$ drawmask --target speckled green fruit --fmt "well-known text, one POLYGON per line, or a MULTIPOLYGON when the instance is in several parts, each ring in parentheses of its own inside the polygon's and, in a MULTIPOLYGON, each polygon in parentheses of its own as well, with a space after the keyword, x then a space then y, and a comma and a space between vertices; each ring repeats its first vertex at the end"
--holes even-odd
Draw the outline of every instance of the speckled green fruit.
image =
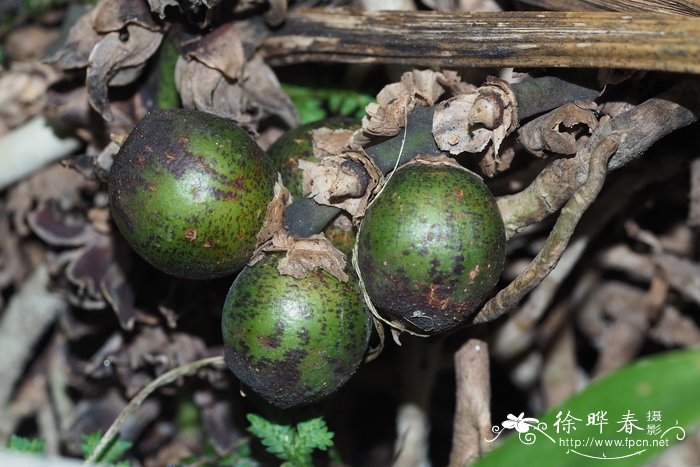
POLYGON ((109 176, 110 208, 117 226, 130 245, 145 259, 157 268, 172 275, 197 279, 220 277, 237 271, 248 261, 255 247, 257 234, 263 223, 267 206, 273 195, 275 172, 265 154, 246 132, 231 121, 203 112, 174 109, 151 112, 144 117, 129 135, 116 155, 109 176))
POLYGON ((371 328, 371 318, 365 307, 357 282, 352 277, 346 284, 327 273, 316 270, 299 279, 280 274, 276 268, 281 255, 268 255, 254 266, 247 266, 236 278, 227 296, 223 310, 222 323, 226 363, 239 380, 270 403, 282 408, 288 408, 312 403, 332 393, 347 381, 359 366, 366 350, 371 328))
POLYGON ((483 182, 475 175, 458 167, 440 166, 413 163, 398 169, 378 198, 367 211, 358 236, 358 262, 367 291, 374 304, 383 312, 397 317, 406 322, 409 329, 430 333, 442 332, 459 326, 473 313, 497 282, 502 271, 505 257, 505 236, 503 222, 494 198, 483 182))
POLYGON ((298 167, 298 160, 319 162, 313 153, 313 144, 312 131, 321 128, 328 128, 333 130, 348 129, 355 130, 361 125, 353 119, 338 117, 334 117, 299 126, 287 132, 268 148, 267 152, 275 167, 280 173, 284 184, 295 199, 303 196, 302 183, 302 171, 298 167))

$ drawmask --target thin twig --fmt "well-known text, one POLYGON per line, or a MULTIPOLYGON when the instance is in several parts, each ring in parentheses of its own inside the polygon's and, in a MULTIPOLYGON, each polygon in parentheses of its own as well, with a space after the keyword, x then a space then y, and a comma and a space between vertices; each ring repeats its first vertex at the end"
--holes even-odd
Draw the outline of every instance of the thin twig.
POLYGON ((182 377, 190 375, 204 367, 225 365, 223 356, 215 356, 197 360, 173 369, 163 374, 151 382, 135 395, 122 411, 102 437, 92 453, 86 460, 86 465, 96 462, 102 455, 105 449, 119 432, 121 427, 126 420, 145 400, 149 395, 159 388, 172 383, 182 377))
POLYGON ((563 208, 557 221, 543 248, 524 272, 493 298, 486 303, 474 320, 475 324, 487 322, 496 319, 517 305, 521 299, 542 281, 557 264, 569 241, 578 222, 585 211, 595 199, 600 191, 605 180, 608 160, 617 149, 619 144, 619 137, 612 135, 603 140, 591 151, 588 179, 573 195, 563 208))

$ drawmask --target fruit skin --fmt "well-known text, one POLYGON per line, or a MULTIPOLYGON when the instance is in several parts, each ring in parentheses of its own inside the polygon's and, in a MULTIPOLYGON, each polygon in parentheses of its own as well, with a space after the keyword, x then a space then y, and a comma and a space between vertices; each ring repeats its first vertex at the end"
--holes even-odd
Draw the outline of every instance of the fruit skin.
POLYGON ((262 226, 267 206, 273 195, 275 173, 264 152, 247 133, 231 121, 203 112, 178 109, 154 111, 146 115, 132 131, 115 156, 109 179, 110 208, 117 226, 130 245, 153 266, 172 275, 195 279, 220 277, 237 271, 248 261, 255 247, 256 235, 262 226))
POLYGON ((431 333, 443 332, 462 324, 479 305, 496 284, 502 271, 505 258, 505 235, 503 221, 494 198, 483 182, 475 175, 458 167, 412 163, 397 170, 379 196, 366 212, 358 237, 358 263, 367 291, 372 301, 380 310, 400 318, 408 323, 410 329, 431 333))
POLYGON ((276 168, 280 173, 284 185, 295 199, 303 197, 302 182, 302 170, 298 168, 298 161, 303 160, 315 162, 320 160, 313 155, 313 144, 312 131, 324 127, 333 130, 347 129, 354 130, 360 127, 359 123, 352 119, 340 117, 334 117, 301 125, 287 132, 268 148, 267 153, 276 168))
POLYGON ((255 265, 244 268, 234 281, 225 302, 222 319, 226 363, 239 380, 272 404, 282 408, 287 408, 309 404, 333 392, 346 382, 359 366, 366 350, 371 329, 371 320, 354 277, 344 283, 327 273, 316 270, 299 279, 280 274, 276 269, 281 254, 268 255, 255 265))

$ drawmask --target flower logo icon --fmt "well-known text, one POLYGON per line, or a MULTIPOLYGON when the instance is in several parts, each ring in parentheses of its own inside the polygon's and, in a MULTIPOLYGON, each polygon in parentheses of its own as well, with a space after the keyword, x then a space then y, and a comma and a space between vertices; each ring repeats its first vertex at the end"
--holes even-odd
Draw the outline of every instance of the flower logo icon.
POLYGON ((520 433, 526 433, 530 430, 530 425, 536 424, 540 421, 535 418, 528 418, 524 417, 524 412, 517 417, 512 414, 507 414, 507 420, 502 422, 502 426, 507 429, 514 429, 520 433))

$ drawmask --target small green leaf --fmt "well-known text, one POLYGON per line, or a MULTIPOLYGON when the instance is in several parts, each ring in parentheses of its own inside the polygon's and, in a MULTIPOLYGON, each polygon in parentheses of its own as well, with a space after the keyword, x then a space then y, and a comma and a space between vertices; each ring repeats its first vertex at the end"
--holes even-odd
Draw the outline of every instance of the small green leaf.
MULTIPOLYGON (((120 461, 119 460, 132 445, 130 441, 125 441, 115 438, 101 454, 97 460, 97 464, 114 464, 120 461)), ((102 432, 99 430, 93 433, 81 435, 81 443, 80 447, 83 454, 86 459, 91 456, 102 437, 102 432)), ((118 466, 128 465, 128 461, 122 461, 118 466)))
POLYGON ((32 439, 12 434, 8 443, 7 448, 14 451, 33 454, 43 454, 45 445, 45 441, 41 439, 32 439))
POLYGON ((301 422, 294 427, 287 425, 276 424, 254 414, 248 414, 247 417, 251 424, 248 430, 260 439, 261 443, 266 447, 268 452, 272 453, 281 460, 286 461, 283 465, 293 467, 312 467, 312 453, 317 449, 324 451, 333 445, 333 433, 329 431, 324 420, 320 417, 301 422))
POLYGON ((325 422, 322 418, 318 417, 298 424, 297 429, 299 437, 301 440, 303 445, 324 451, 333 445, 333 439, 334 433, 329 431, 325 422))

